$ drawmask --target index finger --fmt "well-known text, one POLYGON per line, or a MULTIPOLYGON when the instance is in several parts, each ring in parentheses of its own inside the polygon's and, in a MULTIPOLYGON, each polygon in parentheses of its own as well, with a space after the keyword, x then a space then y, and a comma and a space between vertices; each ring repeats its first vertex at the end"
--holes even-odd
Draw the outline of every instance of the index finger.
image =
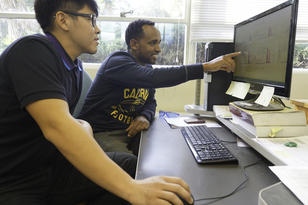
POLYGON ((233 57, 237 56, 241 54, 241 52, 233 52, 235 53, 230 53, 225 55, 225 57, 233 57))

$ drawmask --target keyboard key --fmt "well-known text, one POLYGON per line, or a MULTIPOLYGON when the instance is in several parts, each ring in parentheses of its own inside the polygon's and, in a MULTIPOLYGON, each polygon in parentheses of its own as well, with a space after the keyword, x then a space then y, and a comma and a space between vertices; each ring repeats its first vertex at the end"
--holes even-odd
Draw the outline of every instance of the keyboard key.
POLYGON ((231 162, 239 162, 224 145, 214 134, 212 131, 205 126, 192 126, 190 127, 185 127, 181 129, 182 134, 192 153, 195 159, 199 163, 210 163, 231 162))

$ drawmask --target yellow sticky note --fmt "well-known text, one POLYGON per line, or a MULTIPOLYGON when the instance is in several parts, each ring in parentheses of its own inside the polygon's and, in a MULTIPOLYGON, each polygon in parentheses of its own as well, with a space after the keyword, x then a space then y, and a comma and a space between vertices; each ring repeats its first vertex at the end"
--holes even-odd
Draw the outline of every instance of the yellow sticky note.
POLYGON ((283 129, 281 128, 272 128, 271 130, 271 134, 270 132, 269 137, 275 137, 277 133, 281 131, 283 129))

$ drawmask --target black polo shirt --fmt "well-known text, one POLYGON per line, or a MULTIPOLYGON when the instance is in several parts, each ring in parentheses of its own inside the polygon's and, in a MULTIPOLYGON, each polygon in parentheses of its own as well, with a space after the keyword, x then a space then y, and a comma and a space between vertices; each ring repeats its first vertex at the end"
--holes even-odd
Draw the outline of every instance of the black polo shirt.
POLYGON ((37 124, 25 109, 26 106, 36 101, 44 99, 61 99, 67 101, 71 113, 73 112, 79 98, 82 86, 82 66, 79 60, 73 62, 56 39, 50 34, 45 35, 36 34, 19 39, 10 45, 0 56, 0 185, 11 182, 31 172, 34 172, 48 167, 56 156, 60 154, 53 144, 46 140, 37 124))

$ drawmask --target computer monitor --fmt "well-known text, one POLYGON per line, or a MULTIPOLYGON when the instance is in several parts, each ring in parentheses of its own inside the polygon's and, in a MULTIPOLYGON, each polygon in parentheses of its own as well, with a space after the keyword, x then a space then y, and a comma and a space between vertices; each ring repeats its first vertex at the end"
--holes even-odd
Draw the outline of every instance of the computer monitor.
MULTIPOLYGON (((275 88, 274 95, 278 97, 290 98, 291 79, 293 66, 293 54, 295 42, 298 4, 298 0, 290 0, 275 7, 235 25, 234 28, 234 41, 235 51, 241 51, 241 55, 235 57, 236 69, 233 75, 233 80, 236 81, 251 83, 250 91, 258 93, 262 90, 263 86, 270 86, 275 88)), ((279 103, 271 104, 267 107, 260 106, 250 102, 242 102, 240 101, 235 104, 248 109, 259 110, 278 110, 283 108, 279 103)))

